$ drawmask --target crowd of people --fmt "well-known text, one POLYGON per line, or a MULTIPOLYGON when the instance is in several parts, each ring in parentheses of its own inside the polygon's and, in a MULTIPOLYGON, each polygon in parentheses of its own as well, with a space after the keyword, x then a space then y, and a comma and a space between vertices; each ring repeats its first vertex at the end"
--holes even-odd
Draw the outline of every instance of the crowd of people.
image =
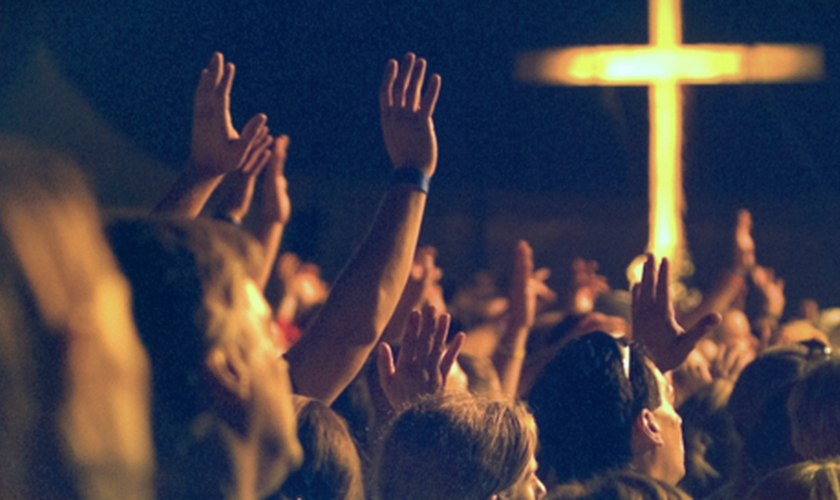
POLYGON ((387 63, 379 93, 382 129, 393 179, 355 253, 330 285, 321 278, 319 267, 279 248, 292 212, 284 171, 289 137, 272 135, 261 113, 236 131, 229 112, 234 66, 217 53, 201 73, 195 96, 190 162, 152 214, 104 219, 73 162, 15 139, 0 146, 0 499, 373 499, 378 500, 703 499, 840 499, 840 360, 832 356, 840 317, 808 300, 795 312, 786 311, 783 280, 757 262, 749 212, 739 212, 733 238, 734 262, 699 302, 673 296, 668 260, 647 255, 640 280, 629 291, 612 289, 593 261, 575 260, 571 285, 560 294, 547 287, 548 269, 535 269, 532 246, 521 240, 512 250, 513 271, 508 294, 499 293, 489 275, 481 274, 446 300, 434 248, 417 245, 438 154, 433 115, 441 87, 440 75, 427 75, 427 61, 412 54, 387 63), (754 311, 746 305, 748 291, 759 301, 754 311))

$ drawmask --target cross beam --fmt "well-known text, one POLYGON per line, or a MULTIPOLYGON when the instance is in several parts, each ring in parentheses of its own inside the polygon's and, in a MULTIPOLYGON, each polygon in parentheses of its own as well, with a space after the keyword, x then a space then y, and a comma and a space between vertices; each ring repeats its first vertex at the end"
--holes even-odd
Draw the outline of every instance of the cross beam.
MULTIPOLYGON (((682 218, 686 210, 682 179, 682 84, 735 84, 810 81, 821 79, 823 72, 823 56, 821 48, 811 45, 762 44, 754 45, 695 44, 682 44, 682 21, 680 0, 649 0, 649 45, 641 46, 622 45, 578 47, 561 50, 547 50, 521 54, 517 60, 516 75, 521 80, 534 83, 587 86, 649 86, 650 151, 649 156, 649 238, 646 251, 660 257, 668 257, 672 264, 672 279, 679 280, 693 272, 686 246, 682 218)), ((631 283, 639 280, 641 268, 638 258, 627 271, 631 283)))

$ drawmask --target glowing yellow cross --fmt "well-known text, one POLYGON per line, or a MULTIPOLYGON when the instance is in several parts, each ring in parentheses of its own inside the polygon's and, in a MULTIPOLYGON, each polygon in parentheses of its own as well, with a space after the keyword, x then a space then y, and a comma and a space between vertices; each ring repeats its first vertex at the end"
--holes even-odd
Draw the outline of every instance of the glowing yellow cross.
POLYGON ((692 273, 691 265, 685 245, 682 217, 686 209, 682 185, 682 84, 728 84, 815 80, 823 76, 822 50, 815 46, 777 45, 730 45, 710 44, 682 45, 681 0, 649 0, 649 46, 596 46, 534 52, 521 55, 517 62, 517 77, 526 81, 572 85, 606 86, 613 85, 649 85, 650 154, 649 175, 649 238, 647 250, 658 257, 668 257, 672 264, 672 277, 677 280, 692 273))

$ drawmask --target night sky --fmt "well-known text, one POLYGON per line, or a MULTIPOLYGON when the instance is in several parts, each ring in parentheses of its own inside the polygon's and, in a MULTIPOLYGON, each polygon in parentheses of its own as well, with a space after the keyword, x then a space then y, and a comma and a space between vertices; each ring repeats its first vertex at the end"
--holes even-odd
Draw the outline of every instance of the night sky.
MULTIPOLYGON (((435 118, 442 156, 434 183, 442 198, 430 204, 431 215, 443 217, 466 195, 481 201, 464 210, 479 218, 493 214, 498 192, 514 192, 518 197, 569 201, 569 211, 590 221, 611 217, 597 208, 610 205, 619 213, 641 213, 643 229, 647 182, 647 96, 645 88, 589 88, 533 87, 512 79, 515 54, 528 50, 587 44, 647 43, 647 8, 645 0, 496 0, 218 1, 137 1, 91 0, 36 2, 22 6, 25 0, 4 0, 2 86, 40 38, 44 41, 63 71, 108 121, 154 159, 178 170, 188 154, 191 100, 198 73, 217 49, 238 66, 231 103, 237 126, 259 111, 267 114, 273 133, 288 133, 292 139, 288 169, 293 195, 295 183, 351 190, 384 185, 388 165, 378 124, 377 89, 385 61, 411 51, 428 59, 430 71, 442 74, 443 84, 435 118)), ((827 78, 817 84, 689 87, 686 91, 686 184, 689 230, 695 255, 713 265, 726 265, 730 250, 716 250, 730 235, 735 209, 746 206, 755 213, 759 258, 787 273, 793 296, 816 295, 825 305, 840 305, 840 259, 835 256, 840 240, 840 34, 840 2, 830 0, 684 0, 684 43, 810 43, 824 46, 827 78)), ((493 262, 484 250, 471 250, 478 268, 493 262)), ((623 263, 605 265, 613 275, 642 248, 633 248, 623 263)), ((527 219, 550 219, 531 208, 527 219)))

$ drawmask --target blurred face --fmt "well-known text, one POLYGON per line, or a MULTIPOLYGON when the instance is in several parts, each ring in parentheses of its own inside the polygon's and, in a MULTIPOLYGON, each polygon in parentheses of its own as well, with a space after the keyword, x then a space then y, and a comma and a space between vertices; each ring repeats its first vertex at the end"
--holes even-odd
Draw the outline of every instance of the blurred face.
POLYGON ((522 476, 513 486, 498 495, 499 500, 540 500, 546 493, 546 489, 544 485, 537 476, 536 473, 538 466, 537 462, 533 454, 522 476))
POLYGON ((673 387, 656 367, 650 361, 649 363, 656 377, 662 402, 658 409, 653 411, 660 429, 663 445, 658 451, 656 458, 655 477, 675 486, 685 474, 684 447, 682 429, 682 420, 674 408, 674 391, 673 387))
POLYGON ((45 198, 38 200, 39 211, 24 202, 3 213, 3 221, 37 301, 40 315, 49 326, 62 334, 65 345, 65 372, 61 375, 64 392, 58 417, 60 430, 71 462, 77 467, 83 482, 94 488, 128 487, 136 492, 149 487, 148 478, 152 476, 153 458, 150 418, 149 360, 140 342, 132 316, 130 287, 117 266, 104 238, 93 205, 77 200, 45 198))
POLYGON ((260 433, 260 450, 258 480, 258 491, 263 495, 276 491, 290 472, 298 467, 302 459, 302 451, 296 435, 296 423, 287 361, 279 355, 270 338, 271 310, 253 280, 248 280, 245 285, 247 301, 247 309, 243 315, 244 325, 253 335, 253 351, 250 358, 253 372, 253 387, 254 423, 260 433))

